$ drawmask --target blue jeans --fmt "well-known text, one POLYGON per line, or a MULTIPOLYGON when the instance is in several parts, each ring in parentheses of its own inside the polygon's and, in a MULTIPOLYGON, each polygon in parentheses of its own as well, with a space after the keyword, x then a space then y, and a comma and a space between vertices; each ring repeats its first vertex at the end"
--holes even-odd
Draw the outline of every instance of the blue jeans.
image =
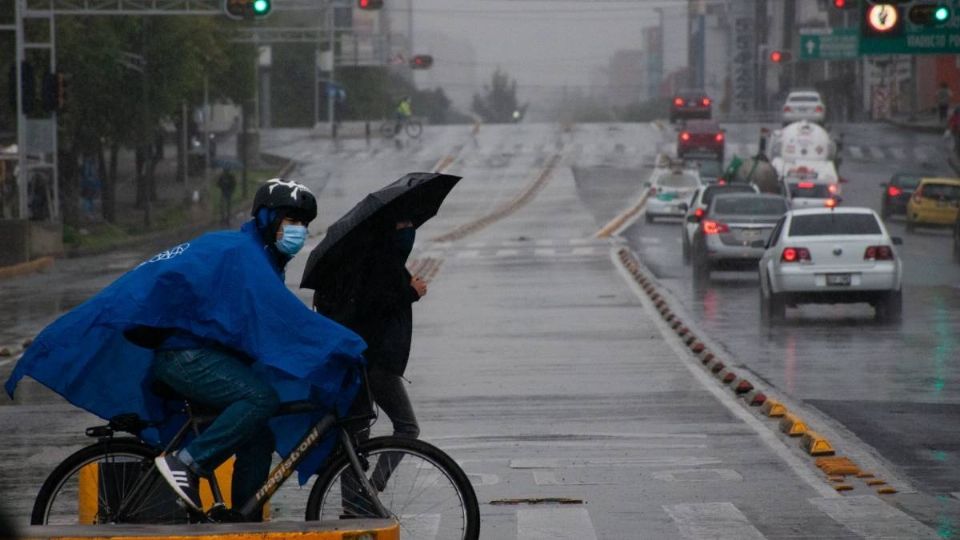
POLYGON ((244 504, 265 481, 269 471, 275 439, 267 424, 279 406, 279 399, 274 389, 255 374, 248 365, 226 352, 215 349, 195 349, 196 350, 161 351, 156 354, 153 366, 154 376, 193 402, 222 411, 213 423, 181 451, 180 456, 196 472, 202 476, 209 476, 215 468, 232 455, 236 454, 232 486, 232 500, 234 508, 244 504))

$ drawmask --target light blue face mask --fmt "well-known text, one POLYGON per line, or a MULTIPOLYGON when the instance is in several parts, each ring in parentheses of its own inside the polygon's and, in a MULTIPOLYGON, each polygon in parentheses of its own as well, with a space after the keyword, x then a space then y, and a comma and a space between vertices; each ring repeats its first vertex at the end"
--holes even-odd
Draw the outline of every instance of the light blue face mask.
POLYGON ((280 252, 291 257, 297 254, 303 247, 305 243, 307 235, 307 229, 305 226, 288 224, 283 226, 283 230, 281 239, 277 241, 275 245, 280 252))

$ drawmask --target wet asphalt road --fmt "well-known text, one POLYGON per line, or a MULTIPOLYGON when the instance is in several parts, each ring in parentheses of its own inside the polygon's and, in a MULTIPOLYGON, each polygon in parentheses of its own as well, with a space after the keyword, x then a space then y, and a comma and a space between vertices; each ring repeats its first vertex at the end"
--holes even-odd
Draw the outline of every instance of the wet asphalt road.
MULTIPOLYGON (((444 262, 426 300, 416 306, 414 351, 408 378, 425 438, 448 450, 461 462, 475 484, 482 503, 484 538, 702 538, 876 538, 884 529, 918 531, 906 516, 890 516, 876 497, 839 499, 822 479, 809 480, 809 460, 796 465, 798 450, 775 451, 755 429, 692 378, 635 296, 610 264, 608 243, 591 239, 594 232, 632 202, 655 152, 673 136, 647 125, 575 126, 570 132, 551 125, 488 126, 475 138, 464 128, 427 131, 423 141, 400 148, 377 143, 371 148, 350 140, 337 148, 294 131, 272 133, 265 144, 305 162, 296 175, 310 180, 320 196, 319 229, 401 170, 427 170, 451 157, 451 171, 465 176, 439 215, 419 232, 416 257, 444 262), (429 239, 500 210, 533 182, 554 155, 561 163, 547 183, 514 210, 459 241, 439 243, 429 239), (587 504, 570 508, 489 505, 495 499, 568 495, 587 504), (882 514, 892 521, 859 522, 882 514)), ((883 368, 859 366, 827 373, 828 355, 837 345, 825 345, 818 332, 853 350, 857 334, 875 329, 874 343, 889 329, 872 325, 869 310, 833 313, 828 327, 806 313, 766 336, 755 326, 755 283, 749 275, 731 275, 713 285, 713 301, 684 294, 686 271, 669 261, 679 250, 679 225, 665 223, 631 228, 625 236, 707 333, 778 390, 821 408, 869 444, 868 436, 851 428, 851 412, 832 412, 818 403, 839 397, 858 405, 925 386, 911 366, 898 366, 909 378, 897 379, 898 362, 881 355, 883 368)), ((98 422, 29 382, 20 388, 16 407, 0 407, 0 426, 9 442, 0 449, 0 484, 9 493, 14 515, 22 518, 43 475, 65 455, 85 442, 78 431, 98 422)), ((31 336, 61 311, 81 302, 153 251, 146 248, 82 260, 60 261, 52 272, 0 284, 4 310, 0 346, 31 336)), ((915 412, 956 402, 955 348, 943 349, 942 400, 917 400, 915 412)), ((901 507, 931 527, 954 527, 956 509, 944 519, 938 504, 896 499, 901 507)), ((907 322, 898 331, 912 333, 883 343, 888 350, 903 343, 926 346, 911 353, 917 359, 936 334, 907 322)), ((286 487, 275 501, 277 516, 297 519, 307 491, 286 487)), ((956 301, 943 305, 945 336, 957 334, 956 301)), ((288 271, 287 284, 295 288, 305 257, 298 258, 288 271)), ((907 318, 932 315, 906 297, 907 318)), ((928 243, 918 257, 943 240, 936 233, 916 235, 928 243)), ((730 139, 737 140, 757 127, 730 128, 730 139)), ((879 139, 898 140, 885 127, 871 126, 879 139)), ((12 364, 0 362, 0 379, 5 379, 12 364)), ((848 366, 858 358, 844 348, 848 366)), ((857 171, 851 159, 842 172, 857 171)), ((918 447, 926 432, 908 443, 918 447)), ((924 415, 919 425, 937 423, 924 415)), ((897 460, 878 446, 886 460, 897 460)))
MULTIPOLYGON (((888 459, 922 491, 946 497, 960 490, 960 341, 960 265, 952 261, 949 229, 921 229, 907 234, 900 216, 886 222, 891 234, 905 239, 900 251, 904 266, 904 322, 894 325, 874 323, 870 305, 805 306, 788 310, 787 323, 769 329, 760 324, 757 276, 755 272, 722 272, 713 274, 709 287, 699 293, 692 287, 691 268, 681 263, 681 221, 663 220, 648 225, 639 221, 624 234, 643 260, 683 304, 685 311, 702 329, 748 369, 778 389, 822 411, 888 459)), ((840 174, 849 181, 843 185, 844 205, 867 206, 879 211, 881 185, 895 171, 920 171, 931 176, 955 176, 944 159, 942 139, 933 135, 919 135, 880 125, 838 125, 832 129, 846 135, 840 174)), ((729 124, 727 157, 755 141, 759 125, 729 124)), ((609 170, 579 170, 578 184, 590 199, 606 200, 610 193, 588 188, 611 176, 609 170)), ((626 185, 647 171, 618 171, 613 176, 626 185)), ((673 133, 666 130, 661 148, 669 151, 673 133)))

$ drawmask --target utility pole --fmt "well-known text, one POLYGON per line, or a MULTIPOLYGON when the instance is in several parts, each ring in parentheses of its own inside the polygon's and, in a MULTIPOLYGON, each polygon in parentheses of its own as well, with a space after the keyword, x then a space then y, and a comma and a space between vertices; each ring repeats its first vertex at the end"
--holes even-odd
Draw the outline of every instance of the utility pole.
POLYGON ((326 22, 328 30, 328 42, 330 49, 331 59, 329 75, 328 81, 326 87, 328 124, 331 136, 334 134, 335 125, 334 110, 334 100, 336 96, 331 92, 331 88, 335 83, 335 76, 336 56, 334 7, 332 3, 328 3, 326 10, 326 22))

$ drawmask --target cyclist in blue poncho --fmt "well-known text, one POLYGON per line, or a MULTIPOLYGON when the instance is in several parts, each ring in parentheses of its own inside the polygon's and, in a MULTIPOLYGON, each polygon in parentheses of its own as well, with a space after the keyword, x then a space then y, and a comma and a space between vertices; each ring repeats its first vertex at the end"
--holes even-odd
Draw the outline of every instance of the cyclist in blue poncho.
MULTIPOLYGON (((210 233, 154 256, 46 328, 21 358, 5 387, 11 397, 18 381, 28 375, 64 396, 68 401, 104 418, 131 411, 148 420, 159 421, 171 415, 161 399, 148 390, 159 380, 190 401, 222 411, 216 420, 179 452, 157 457, 157 468, 186 505, 200 511, 199 478, 210 474, 220 463, 235 454, 232 501, 247 501, 268 476, 272 450, 287 454, 310 420, 270 419, 281 400, 312 398, 342 413, 348 409, 360 380, 357 371, 366 345, 360 337, 340 325, 311 311, 283 284, 283 271, 288 261, 302 248, 307 234, 306 225, 317 216, 317 201, 304 185, 273 178, 256 191, 251 219, 240 231, 210 233)), ((301 480, 317 469, 318 455, 301 474, 301 480)))

